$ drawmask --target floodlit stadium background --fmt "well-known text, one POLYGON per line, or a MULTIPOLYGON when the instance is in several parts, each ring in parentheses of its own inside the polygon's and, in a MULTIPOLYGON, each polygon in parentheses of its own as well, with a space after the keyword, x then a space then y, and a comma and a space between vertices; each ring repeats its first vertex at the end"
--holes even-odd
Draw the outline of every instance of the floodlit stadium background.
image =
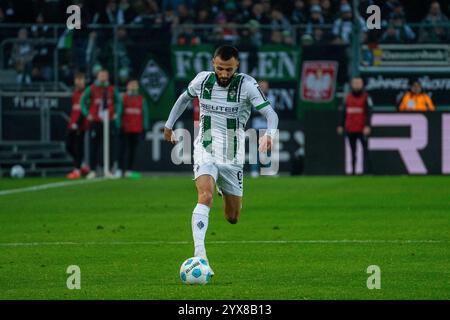
MULTIPOLYGON (((92 1, 0 0, 0 252, 0 299, 104 299, 446 299, 450 298, 448 233, 450 153, 450 1, 442 1, 250 0, 128 0, 92 1), (186 288, 178 279, 179 264, 192 254, 190 215, 196 200, 191 164, 173 164, 170 157, 173 146, 164 141, 162 129, 175 100, 199 71, 210 70, 212 53, 219 44, 233 44, 240 50, 240 71, 269 83, 268 95, 279 118, 279 147, 280 170, 277 177, 252 178, 247 164, 242 219, 235 227, 225 223, 220 200, 216 195, 205 245, 216 275, 212 283, 202 288, 186 288), (66 149, 67 125, 72 104, 73 78, 77 72, 85 72, 88 86, 102 67, 109 70, 111 83, 124 94, 129 78, 138 78, 149 109, 149 128, 140 136, 135 169, 144 176, 140 179, 103 179, 68 181, 65 176, 73 169, 73 160, 66 149), (351 76, 361 76, 374 103, 369 140, 370 174, 351 178, 349 142, 335 131, 341 120, 341 102, 348 92, 351 76), (417 78, 434 103, 435 112, 399 112, 399 104, 403 95, 417 78), (67 266, 80 265, 82 276, 81 290, 67 290, 67 266), (369 290, 366 284, 370 264, 382 268, 382 290, 369 290), (81 30, 67 30, 68 5, 81 6, 81 30), (367 29, 367 7, 374 4, 381 8, 381 29, 367 29), (21 165, 25 170, 25 179, 9 179, 11 167, 21 165)), ((175 126, 195 131, 195 107, 191 104, 175 126)), ((357 173, 363 174, 363 151, 358 149, 357 173)), ((85 136, 85 163, 89 162, 89 138, 85 136)), ((117 169, 117 160, 112 158, 112 170, 117 169)), ((253 116, 246 126, 252 128, 253 116)))

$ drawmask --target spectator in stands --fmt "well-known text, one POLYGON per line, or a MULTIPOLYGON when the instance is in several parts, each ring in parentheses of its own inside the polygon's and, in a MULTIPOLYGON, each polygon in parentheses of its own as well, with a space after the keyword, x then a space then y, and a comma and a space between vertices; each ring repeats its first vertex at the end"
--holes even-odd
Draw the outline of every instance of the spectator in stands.
POLYGON ((116 33, 116 40, 110 39, 107 43, 103 48, 103 52, 102 56, 101 61, 105 61, 108 69, 113 70, 115 65, 115 59, 117 69, 122 76, 123 77, 119 77, 121 84, 125 84, 131 71, 131 61, 129 56, 128 49, 131 45, 131 43, 127 33, 127 29, 124 27, 118 27, 116 33))
POLYGON ((383 25, 387 25, 389 21, 389 19, 394 12, 397 7, 401 6, 401 5, 398 0, 386 0, 382 6, 381 9, 381 17, 383 25))
POLYGON ((282 31, 291 29, 291 26, 288 19, 285 17, 280 7, 277 6, 272 9, 271 14, 271 21, 270 25, 272 30, 282 31))
POLYGON ((84 148, 85 132, 89 129, 89 124, 86 118, 83 116, 80 103, 81 97, 85 88, 85 77, 84 73, 76 73, 74 77, 74 91, 72 97, 72 107, 70 117, 68 124, 68 131, 66 145, 67 151, 73 157, 74 170, 65 176, 69 179, 79 179, 84 174, 88 174, 89 169, 86 165, 82 166, 84 155, 84 148))
POLYGON ((8 0, 1 2, 1 8, 0 8, 3 13, 3 22, 8 23, 16 23, 21 21, 19 20, 21 20, 19 16, 16 7, 20 4, 16 1, 11 0, 8 0))
POLYGON ((414 41, 416 36, 414 32, 405 22, 404 15, 398 14, 393 14, 390 19, 389 24, 386 30, 382 35, 379 42, 382 43, 406 43, 414 41))
POLYGON ((272 11, 272 7, 271 0, 260 0, 261 5, 262 3, 263 12, 266 16, 270 18, 272 11))
POLYGON ((110 125, 110 154, 111 164, 115 159, 115 148, 116 128, 119 128, 122 115, 122 100, 118 91, 109 81, 109 72, 105 69, 98 71, 96 81, 90 86, 85 89, 80 102, 83 115, 89 120, 90 152, 90 171, 86 178, 90 179, 95 178, 97 169, 99 164, 103 148, 103 132, 104 110, 108 110, 110 125))
MULTIPOLYGON (((50 81, 54 75, 52 73, 53 69, 53 65, 54 45, 44 41, 35 44, 36 55, 33 61, 32 76, 32 81, 50 81)), ((44 15, 39 12, 36 18, 36 22, 31 28, 31 34, 34 39, 39 40, 44 40, 52 37, 52 31, 48 25, 44 23, 44 15)))
POLYGON ((335 16, 332 5, 331 0, 321 0, 320 7, 321 5, 322 12, 322 16, 324 20, 325 24, 331 24, 334 22, 335 18, 335 16))
POLYGON ((282 31, 283 40, 283 44, 285 45, 289 45, 290 46, 294 45, 294 38, 290 30, 286 30, 282 31))
MULTIPOLYGON (((141 4, 139 9, 138 14, 132 22, 136 24, 141 24, 146 27, 153 28, 162 24, 163 20, 161 12, 159 10, 158 3, 154 0, 147 0, 145 3, 141 4)), ((181 10, 186 7, 182 4, 183 8, 179 10, 181 10)))
MULTIPOLYGON (((352 12, 352 8, 347 4, 343 4, 340 8, 341 17, 337 19, 334 23, 332 32, 335 37, 335 43, 342 44, 348 44, 350 43, 353 30, 353 23, 352 19, 353 15, 352 12)), ((357 20, 360 25, 360 29, 361 33, 365 33, 367 30, 365 22, 360 16, 357 20)))
MULTIPOLYGON (((203 8, 199 10, 195 19, 195 24, 198 25, 200 24, 205 25, 212 25, 214 22, 210 15, 209 10, 205 9, 207 8, 203 8)), ((208 28, 197 28, 199 29, 195 29, 195 35, 198 39, 198 43, 207 43, 210 36, 210 29, 208 28)))
POLYGON ((28 32, 25 28, 21 28, 18 33, 18 37, 12 49, 11 60, 10 60, 15 69, 17 73, 17 84, 30 84, 31 82, 32 61, 36 53, 33 44, 29 41, 28 36, 28 32))
POLYGON ((127 85, 127 91, 123 96, 123 112, 121 121, 120 136, 120 146, 119 167, 120 169, 117 173, 118 178, 122 176, 128 177, 136 177, 139 175, 134 170, 134 158, 140 138, 143 132, 148 129, 149 123, 149 110, 147 102, 139 92, 139 83, 137 79, 130 79, 127 85))
POLYGON ((294 24, 305 24, 308 20, 307 15, 305 12, 305 1, 303 0, 295 0, 294 4, 294 8, 291 15, 291 22, 294 24))
POLYGON ((274 30, 271 32, 270 43, 275 44, 282 44, 283 42, 283 36, 281 31, 278 30, 274 30))
POLYGON ((195 22, 197 24, 212 24, 213 22, 213 20, 210 15, 208 10, 205 8, 198 10, 198 12, 195 22))
POLYGON ((238 15, 237 18, 237 22, 242 23, 247 23, 252 17, 252 11, 253 1, 251 0, 242 0, 242 1, 239 5, 238 15))
POLYGON ((137 15, 137 14, 133 7, 130 3, 129 0, 120 0, 119 5, 118 16, 118 20, 119 24, 129 24, 134 20, 137 15))
POLYGON ((194 19, 191 13, 186 5, 182 4, 179 4, 177 8, 177 24, 192 24, 194 21, 194 19))
POLYGON ((306 33, 311 34, 313 33, 313 29, 315 28, 322 27, 325 23, 325 21, 322 15, 322 8, 318 5, 312 5, 310 9, 310 18, 307 25, 306 32, 306 33))
POLYGON ((75 29, 72 33, 65 29, 61 37, 70 37, 71 33, 73 42, 71 49, 73 69, 83 71, 86 75, 86 80, 89 81, 91 80, 89 67, 92 66, 95 57, 97 45, 97 33, 88 28, 88 26, 92 21, 92 16, 85 4, 84 1, 79 0, 74 2, 74 4, 79 6, 81 11, 81 29, 75 29))
POLYGON ((226 15, 224 13, 220 13, 216 18, 216 41, 219 42, 225 42, 232 43, 235 41, 237 41, 239 36, 237 30, 232 24, 228 23, 226 15))
POLYGON ((182 4, 187 6, 191 8, 195 5, 197 1, 195 0, 162 0, 161 3, 161 7, 163 11, 165 11, 169 9, 173 9, 178 7, 178 6, 182 4))
POLYGON ((224 6, 223 14, 226 16, 227 21, 232 22, 237 22, 236 20, 237 14, 238 16, 237 9, 237 5, 232 1, 227 1, 224 6))
POLYGON ((260 25, 265 25, 270 24, 270 19, 264 12, 264 10, 262 4, 258 3, 255 3, 254 7, 253 5, 252 15, 252 19, 257 21, 260 25))
POLYGON ((66 15, 64 14, 68 5, 64 1, 48 0, 41 1, 32 1, 37 2, 36 6, 38 10, 42 12, 44 16, 45 21, 48 23, 58 23, 58 24, 66 22, 66 15))
POLYGON ((356 175, 356 146, 358 139, 361 143, 363 148, 365 164, 364 167, 364 172, 366 173, 370 172, 370 164, 367 146, 367 141, 371 131, 370 126, 370 120, 372 104, 372 100, 369 95, 364 89, 364 84, 363 79, 359 77, 356 77, 351 80, 351 92, 345 98, 340 108, 341 110, 341 119, 340 124, 337 128, 337 132, 340 136, 345 132, 350 144, 351 152, 352 174, 356 175))
POLYGON ((99 24, 119 24, 119 9, 116 0, 108 0, 106 6, 104 10, 95 14, 93 22, 99 24))
POLYGON ((429 13, 421 23, 427 24, 421 28, 419 38, 419 42, 434 43, 448 43, 450 40, 449 33, 450 35, 450 30, 448 26, 446 27, 441 24, 445 23, 449 23, 449 19, 442 13, 440 5, 438 1, 433 1, 430 6, 429 13))
POLYGON ((421 112, 426 111, 435 111, 435 107, 429 95, 423 92, 421 84, 419 80, 414 80, 409 91, 405 93, 403 97, 400 102, 399 109, 401 111, 417 111, 421 112))
MULTIPOLYGON (((177 35, 176 39, 175 40, 177 45, 197 45, 201 43, 202 39, 199 33, 195 32, 194 28, 190 27, 183 27, 183 32, 177 35)), ((220 41, 222 38, 222 30, 221 28, 217 28, 217 41, 220 41)), ((212 39, 215 37, 209 37, 212 39)))
POLYGON ((223 1, 221 0, 209 0, 207 5, 203 5, 209 7, 210 12, 213 19, 216 19, 218 15, 222 13, 223 1))
POLYGON ((249 46, 258 47, 258 46, 262 45, 262 35, 259 28, 260 27, 259 23, 255 20, 250 20, 245 26, 242 30, 239 41, 240 46, 249 46))

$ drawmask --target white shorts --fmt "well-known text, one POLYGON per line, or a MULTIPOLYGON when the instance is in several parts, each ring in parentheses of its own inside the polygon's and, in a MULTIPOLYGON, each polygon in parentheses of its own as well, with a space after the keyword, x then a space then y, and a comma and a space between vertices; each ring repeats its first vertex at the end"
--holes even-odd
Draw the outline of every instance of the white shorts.
POLYGON ((240 165, 226 164, 222 164, 211 162, 207 162, 202 164, 194 164, 194 180, 196 180, 199 176, 204 175, 208 175, 212 176, 215 181, 216 185, 221 189, 224 194, 228 194, 242 197, 243 193, 243 167, 240 165))

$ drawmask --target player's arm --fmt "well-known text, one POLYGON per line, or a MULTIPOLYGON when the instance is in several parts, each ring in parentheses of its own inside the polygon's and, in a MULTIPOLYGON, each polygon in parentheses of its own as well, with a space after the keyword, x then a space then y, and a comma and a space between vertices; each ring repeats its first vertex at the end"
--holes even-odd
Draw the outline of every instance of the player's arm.
POLYGON ((172 129, 174 125, 177 120, 182 114, 186 109, 188 105, 192 99, 191 95, 186 91, 179 96, 174 105, 169 115, 169 117, 165 124, 164 132, 164 136, 165 140, 175 144, 177 141, 172 129))
POLYGON ((430 96, 427 94, 425 94, 425 96, 427 107, 428 110, 426 111, 435 111, 435 107, 430 96))
POLYGON ((190 102, 200 93, 201 85, 202 81, 208 76, 209 72, 200 72, 189 84, 186 91, 185 91, 179 96, 172 109, 170 113, 164 129, 164 136, 165 140, 175 144, 177 141, 172 129, 174 125, 177 120, 185 110, 190 102))
POLYGON ((264 136, 260 138, 259 143, 260 144, 259 149, 260 152, 264 152, 267 150, 271 150, 272 148, 272 139, 273 137, 276 133, 278 126, 278 122, 279 120, 277 115, 273 108, 269 104, 263 108, 258 111, 266 118, 267 122, 267 128, 266 132, 264 136))
POLYGON ((337 133, 341 136, 344 132, 346 117, 346 97, 344 97, 341 103, 338 108, 339 112, 339 124, 337 128, 337 133))
POLYGON ((371 119, 373 104, 372 97, 371 99, 370 94, 367 98, 366 103, 366 115, 365 126, 363 130, 363 134, 367 136, 370 135, 371 131, 370 125, 371 121, 371 119))
POLYGON ((398 110, 401 111, 406 111, 407 109, 407 103, 408 97, 409 95, 407 91, 402 97, 400 100, 400 103, 398 105, 398 110))
POLYGON ((88 120, 91 120, 89 113, 89 103, 91 95, 91 89, 89 85, 84 91, 80 100, 80 104, 82 113, 88 120))
POLYGON ((246 83, 247 87, 248 99, 251 105, 257 110, 266 118, 267 122, 267 129, 265 135, 259 139, 259 151, 264 152, 272 149, 272 138, 276 133, 278 126, 278 117, 276 113, 254 79, 250 78, 246 83))

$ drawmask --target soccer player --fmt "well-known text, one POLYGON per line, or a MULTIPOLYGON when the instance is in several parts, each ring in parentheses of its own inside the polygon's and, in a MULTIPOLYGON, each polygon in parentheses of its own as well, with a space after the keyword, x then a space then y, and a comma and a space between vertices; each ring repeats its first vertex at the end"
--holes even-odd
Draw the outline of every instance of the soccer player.
POLYGON ((139 138, 143 131, 148 129, 148 125, 149 119, 148 115, 149 109, 146 101, 143 96, 139 94, 139 83, 137 79, 130 79, 127 84, 127 91, 123 96, 123 112, 121 121, 120 140, 120 157, 119 166, 120 164, 119 176, 123 175, 126 177, 138 177, 138 173, 132 171, 134 163, 134 158, 139 141, 139 138))
POLYGON ((103 148, 103 127, 102 110, 108 109, 109 113, 110 129, 111 153, 114 153, 114 146, 115 128, 120 127, 120 123, 122 110, 122 104, 121 97, 118 90, 114 86, 109 83, 109 72, 105 69, 98 71, 96 81, 91 85, 85 89, 81 99, 81 106, 83 115, 89 120, 90 150, 90 168, 91 170, 87 176, 88 180, 96 177, 96 170, 99 163, 103 148))
POLYGON ((346 96, 343 104, 341 107, 341 123, 336 132, 341 135, 345 132, 349 140, 351 151, 352 174, 355 175, 356 171, 356 149, 357 139, 361 142, 363 149, 365 163, 364 170, 365 173, 370 172, 370 164, 368 152, 368 143, 367 141, 371 131, 370 124, 371 109, 373 104, 370 96, 364 89, 364 83, 362 78, 358 77, 354 77, 351 81, 351 92, 346 96))
POLYGON ((194 142, 194 178, 198 195, 198 202, 193 211, 191 223, 195 250, 194 255, 208 260, 206 253, 204 240, 208 226, 208 218, 213 198, 215 184, 223 198, 225 218, 232 224, 237 224, 242 206, 243 186, 243 167, 245 151, 245 138, 243 134, 243 130, 250 115, 252 106, 266 117, 268 130, 259 140, 259 152, 266 152, 272 148, 272 140, 278 125, 278 117, 259 87, 255 79, 248 75, 236 72, 239 66, 239 52, 235 47, 224 45, 215 50, 212 61, 214 72, 200 72, 189 84, 187 90, 179 96, 172 109, 164 129, 164 139, 174 144, 178 141, 172 130, 176 121, 184 111, 191 100, 198 96, 200 107, 200 132, 194 142))
POLYGON ((72 96, 72 107, 70 117, 68 124, 68 131, 66 147, 68 151, 74 160, 74 170, 65 176, 69 179, 79 179, 82 174, 87 174, 90 169, 86 166, 81 167, 84 156, 84 137, 89 125, 87 119, 81 114, 80 100, 85 88, 85 77, 84 73, 76 73, 74 77, 74 83, 75 89, 72 96))

